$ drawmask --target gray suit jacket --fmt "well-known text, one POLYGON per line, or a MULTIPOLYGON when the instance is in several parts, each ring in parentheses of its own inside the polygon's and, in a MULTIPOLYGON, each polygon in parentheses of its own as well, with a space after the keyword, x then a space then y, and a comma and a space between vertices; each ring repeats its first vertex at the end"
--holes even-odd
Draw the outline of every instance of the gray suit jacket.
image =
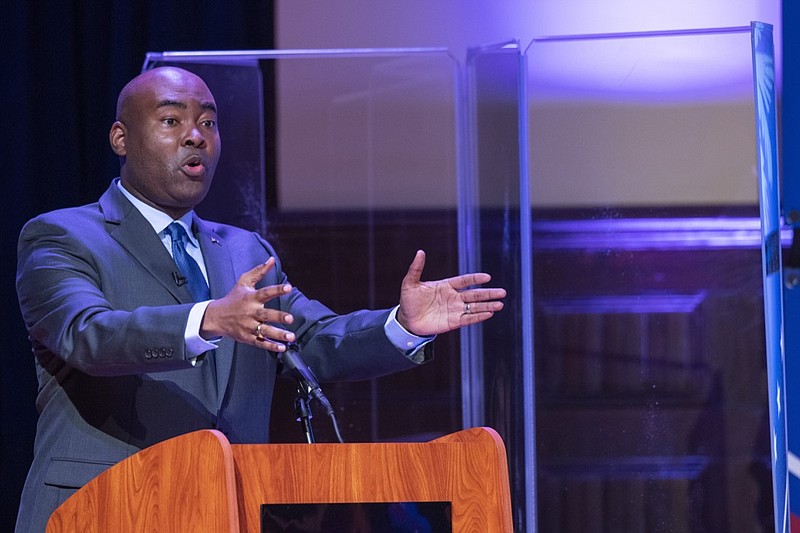
MULTIPOLYGON (((48 213, 31 220, 22 230, 19 242, 17 288, 22 313, 33 347, 39 385, 37 404, 39 415, 33 461, 22 495, 17 531, 42 531, 51 512, 78 488, 115 463, 155 443, 196 429, 219 428, 233 444, 267 442, 271 399, 278 364, 266 351, 224 339, 194 367, 184 347, 184 330, 193 301, 186 285, 177 286, 173 274, 178 268, 150 225, 113 184, 97 203, 48 213)), ((362 311, 340 316, 294 289, 289 295, 269 302, 269 306, 290 311, 296 317, 292 326, 305 359, 321 381, 367 379, 416 365, 387 340, 383 327, 389 311, 362 311)), ((212 299, 226 295, 241 274, 275 255, 270 245, 257 234, 234 227, 207 222, 195 217, 194 228, 206 262, 212 299)), ((271 285, 287 281, 279 263, 261 284, 271 285)))

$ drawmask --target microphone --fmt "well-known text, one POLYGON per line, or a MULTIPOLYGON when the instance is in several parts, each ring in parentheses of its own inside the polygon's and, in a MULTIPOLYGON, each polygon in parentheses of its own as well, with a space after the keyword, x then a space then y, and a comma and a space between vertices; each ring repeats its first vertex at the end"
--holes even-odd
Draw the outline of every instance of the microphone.
POLYGON ((300 355, 299 348, 295 343, 287 343, 285 352, 278 352, 278 359, 290 372, 297 381, 305 394, 318 400, 328 415, 332 416, 334 411, 331 404, 323 392, 316 378, 311 370, 305 363, 300 355))
POLYGON ((172 276, 177 286, 182 286, 187 283, 188 279, 177 272, 172 272, 172 276))

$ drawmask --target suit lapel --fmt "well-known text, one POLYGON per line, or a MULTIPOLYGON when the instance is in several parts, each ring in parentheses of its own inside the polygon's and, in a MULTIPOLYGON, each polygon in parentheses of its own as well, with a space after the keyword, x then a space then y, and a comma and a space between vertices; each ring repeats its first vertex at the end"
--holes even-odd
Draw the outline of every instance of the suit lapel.
MULTIPOLYGON (((206 223, 195 215, 194 220, 194 229, 202 251, 209 280, 210 296, 215 299, 222 298, 229 292, 236 282, 236 278, 230 253, 221 237, 206 223)), ((218 393, 219 409, 224 398, 232 367, 236 342, 225 336, 220 341, 215 352, 217 389, 218 393)))
POLYGON ((130 203, 118 189, 115 179, 99 201, 111 236, 124 248, 174 296, 177 303, 191 303, 193 299, 187 285, 178 286, 173 275, 178 271, 174 261, 151 226, 141 213, 130 203))

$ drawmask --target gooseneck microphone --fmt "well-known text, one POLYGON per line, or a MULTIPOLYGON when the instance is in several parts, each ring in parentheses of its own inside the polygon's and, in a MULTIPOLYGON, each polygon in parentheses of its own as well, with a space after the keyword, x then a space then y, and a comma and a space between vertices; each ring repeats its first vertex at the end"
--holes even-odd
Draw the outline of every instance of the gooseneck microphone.
POLYGON ((310 422, 311 416, 309 404, 310 399, 316 399, 321 405, 331 420, 337 438, 340 443, 344 442, 338 424, 333 407, 325 395, 312 371, 303 360, 300 354, 298 346, 294 343, 287 343, 285 352, 277 352, 277 359, 298 383, 298 396, 294 404, 298 415, 298 421, 302 423, 309 443, 315 442, 310 422))
POLYGON ((311 370, 303 360, 300 354, 298 346, 294 343, 288 343, 284 352, 278 352, 278 359, 290 372, 298 382, 304 393, 313 398, 318 400, 328 415, 333 414, 333 408, 321 388, 316 378, 311 370))

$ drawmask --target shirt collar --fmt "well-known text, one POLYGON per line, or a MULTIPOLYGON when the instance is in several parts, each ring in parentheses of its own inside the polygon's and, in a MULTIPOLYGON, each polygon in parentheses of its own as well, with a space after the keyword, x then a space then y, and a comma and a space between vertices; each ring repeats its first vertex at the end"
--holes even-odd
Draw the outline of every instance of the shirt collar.
MULTIPOLYGON (((126 190, 121 184, 121 180, 117 179, 116 182, 118 188, 121 192, 134 206, 144 217, 153 228, 156 233, 162 236, 166 227, 174 221, 169 215, 145 203, 126 190)), ((184 228, 188 236, 188 240, 195 246, 199 248, 199 243, 192 230, 193 211, 189 211, 177 220, 184 228)))

